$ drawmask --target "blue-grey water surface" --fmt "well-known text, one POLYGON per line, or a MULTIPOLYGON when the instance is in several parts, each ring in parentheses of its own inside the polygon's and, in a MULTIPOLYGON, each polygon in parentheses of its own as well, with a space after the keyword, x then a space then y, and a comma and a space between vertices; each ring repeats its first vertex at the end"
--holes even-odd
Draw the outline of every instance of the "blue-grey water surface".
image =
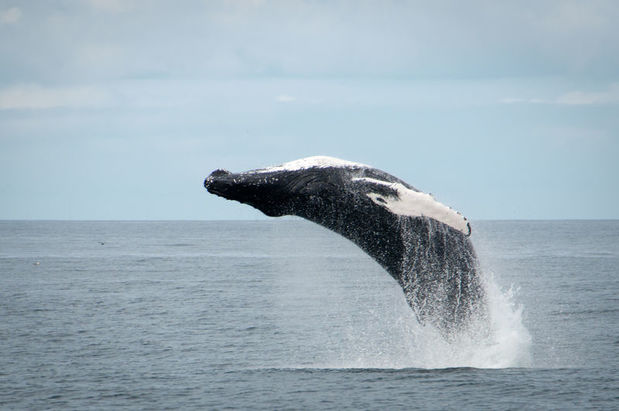
POLYGON ((234 222, 80 222, 0 221, 0 407, 9 409, 162 408, 305 408, 541 409, 618 409, 619 400, 619 221, 484 221, 473 223, 473 239, 489 286, 493 311, 492 337, 447 343, 431 331, 417 324, 398 285, 382 268, 347 240, 301 219, 234 222))

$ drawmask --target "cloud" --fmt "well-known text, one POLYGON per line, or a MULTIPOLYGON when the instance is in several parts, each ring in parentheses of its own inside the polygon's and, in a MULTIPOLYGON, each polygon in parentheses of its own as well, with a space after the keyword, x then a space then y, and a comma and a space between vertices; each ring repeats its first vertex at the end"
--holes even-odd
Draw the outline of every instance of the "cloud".
POLYGON ((108 95, 104 90, 94 87, 65 87, 47 88, 36 85, 19 85, 0 90, 0 110, 21 109, 45 109, 66 107, 79 108, 96 106, 100 105, 108 100, 108 95))
POLYGON ((13 7, 6 10, 0 12, 0 24, 13 24, 19 21, 21 17, 22 13, 20 9, 16 7, 13 7))
POLYGON ((20 6, 30 25, 20 24, 24 30, 0 39, 0 52, 12 52, 11 59, 2 69, 5 83, 30 81, 91 83, 97 81, 131 77, 140 72, 164 72, 177 77, 224 77, 241 76, 407 78, 529 78, 533 76, 587 75, 605 81, 615 81, 619 59, 619 35, 614 23, 619 17, 619 2, 532 2, 525 7, 519 3, 478 1, 452 2, 348 1, 197 1, 181 2, 114 0, 85 0, 56 7, 54 2, 24 2, 20 6), (88 52, 89 47, 106 47, 110 49, 88 52))
POLYGON ((544 130, 545 135, 551 138, 552 142, 559 145, 569 146, 573 144, 582 144, 591 145, 591 143, 596 143, 596 146, 605 143, 609 141, 609 135, 607 130, 591 127, 586 128, 571 126, 556 126, 544 130))
POLYGON ((559 96, 556 100, 556 104, 577 105, 607 104, 619 103, 619 83, 612 83, 607 90, 598 92, 591 92, 573 91, 559 96))
POLYGON ((283 94, 278 96, 277 95, 276 100, 277 102, 286 103, 294 102, 297 99, 294 97, 289 95, 283 94))
POLYGON ((499 102, 505 104, 546 104, 569 105, 591 105, 614 104, 619 103, 619 83, 612 83, 606 90, 594 92, 572 91, 562 94, 555 98, 550 99, 534 98, 518 98, 509 97, 500 99, 499 102))
POLYGON ((120 13, 125 12, 131 10, 134 6, 132 2, 128 0, 88 0, 91 7, 97 10, 113 13, 120 13))
POLYGON ((548 101, 542 99, 534 98, 515 98, 509 97, 507 98, 503 98, 499 100, 500 103, 507 104, 527 103, 534 104, 541 104, 548 103, 548 101))

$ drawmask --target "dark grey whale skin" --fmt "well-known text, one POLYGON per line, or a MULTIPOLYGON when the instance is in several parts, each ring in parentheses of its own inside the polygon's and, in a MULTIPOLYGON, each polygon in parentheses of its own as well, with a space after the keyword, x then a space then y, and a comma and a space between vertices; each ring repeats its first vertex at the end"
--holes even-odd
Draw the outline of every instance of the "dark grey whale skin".
POLYGON ((386 185, 355 179, 368 178, 394 183, 399 183, 412 190, 419 191, 396 177, 377 169, 359 166, 335 166, 331 167, 314 167, 296 170, 256 170, 237 174, 222 170, 216 170, 204 180, 204 186, 210 193, 249 205, 272 217, 295 215, 319 224, 349 239, 379 263, 401 285, 408 303, 422 324, 430 323, 437 327, 444 336, 451 336, 467 327, 473 316, 483 312, 485 294, 478 273, 477 259, 468 235, 432 218, 397 215, 373 201, 367 194, 377 193, 384 197, 398 196, 397 191, 386 185))

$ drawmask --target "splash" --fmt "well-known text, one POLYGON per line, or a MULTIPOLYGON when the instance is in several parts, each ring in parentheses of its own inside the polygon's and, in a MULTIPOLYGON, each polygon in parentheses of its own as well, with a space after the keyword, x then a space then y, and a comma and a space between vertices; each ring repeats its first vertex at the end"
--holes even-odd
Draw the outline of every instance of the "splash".
POLYGON ((459 367, 492 368, 525 367, 530 366, 530 353, 531 337, 523 322, 523 307, 515 303, 516 291, 512 288, 503 291, 496 282, 493 275, 489 274, 484 280, 488 306, 483 316, 477 316, 472 319, 472 326, 449 340, 445 339, 438 329, 430 325, 420 325, 406 304, 398 304, 384 310, 373 310, 367 318, 369 323, 361 326, 351 326, 347 335, 346 352, 340 352, 336 361, 328 361, 328 368, 425 368, 430 369, 459 367))

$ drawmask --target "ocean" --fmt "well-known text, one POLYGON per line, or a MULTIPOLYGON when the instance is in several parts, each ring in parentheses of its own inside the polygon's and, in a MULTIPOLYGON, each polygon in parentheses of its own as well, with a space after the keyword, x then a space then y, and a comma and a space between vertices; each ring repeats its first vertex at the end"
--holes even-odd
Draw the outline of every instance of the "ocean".
POLYGON ((0 221, 0 409, 225 409, 619 409, 619 221, 473 221, 473 238, 488 293, 490 320, 484 335, 466 335, 447 343, 435 330, 418 324, 399 286, 380 266, 349 241, 325 229, 297 218, 254 221, 120 222, 0 221))

